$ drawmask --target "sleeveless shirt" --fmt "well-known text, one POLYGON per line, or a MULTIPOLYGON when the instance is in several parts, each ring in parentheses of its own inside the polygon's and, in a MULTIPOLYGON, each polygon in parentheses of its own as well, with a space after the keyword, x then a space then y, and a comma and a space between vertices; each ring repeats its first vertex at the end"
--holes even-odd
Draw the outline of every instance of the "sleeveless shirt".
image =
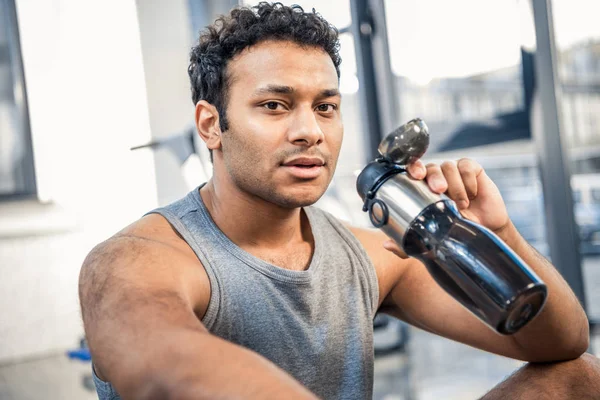
MULTIPOLYGON (((162 215, 191 247, 207 272, 211 289, 209 304, 202 322, 212 334, 259 353, 287 372, 319 397, 325 399, 372 399, 374 358, 373 339, 373 321, 378 303, 378 285, 375 270, 363 247, 350 231, 328 213, 312 206, 303 208, 309 221, 314 240, 314 251, 308 269, 303 271, 287 270, 257 258, 236 245, 216 226, 204 204, 197 188, 181 200, 149 212, 162 215)), ((93 374, 100 400, 116 400, 121 399, 110 383, 101 381, 93 374)))

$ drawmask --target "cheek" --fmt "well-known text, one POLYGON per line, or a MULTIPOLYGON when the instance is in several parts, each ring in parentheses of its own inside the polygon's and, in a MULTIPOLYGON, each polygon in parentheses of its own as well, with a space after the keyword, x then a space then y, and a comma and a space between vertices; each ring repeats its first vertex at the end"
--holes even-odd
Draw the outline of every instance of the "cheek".
POLYGON ((329 140, 331 152, 336 158, 340 151, 343 140, 344 133, 342 124, 341 123, 333 129, 332 130, 333 134, 331 135, 329 140))
POLYGON ((269 154, 264 145, 259 137, 251 132, 236 130, 231 126, 229 130, 223 134, 222 142, 223 144, 223 156, 227 165, 235 171, 242 172, 246 174, 259 169, 267 160, 269 154))
POLYGON ((249 113, 237 115, 240 119, 230 120, 230 127, 229 131, 223 134, 223 147, 224 155, 231 159, 236 158, 245 160, 247 162, 254 162, 258 165, 272 162, 274 159, 278 159, 278 154, 282 148, 281 133, 285 128, 281 126, 281 120, 276 123, 267 121, 259 115, 253 115, 249 113), (235 154, 224 154, 228 152, 232 152, 235 154))
POLYGON ((343 140, 344 134, 344 130, 342 125, 340 123, 340 129, 338 137, 338 147, 340 147, 343 140))

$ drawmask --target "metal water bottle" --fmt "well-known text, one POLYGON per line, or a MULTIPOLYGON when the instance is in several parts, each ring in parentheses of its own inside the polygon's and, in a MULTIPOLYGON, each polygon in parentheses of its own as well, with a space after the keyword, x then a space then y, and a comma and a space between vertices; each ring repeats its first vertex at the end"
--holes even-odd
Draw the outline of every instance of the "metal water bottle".
POLYGON ((440 286, 455 299, 493 329, 502 334, 513 334, 528 323, 541 311, 547 296, 547 287, 526 263, 496 235, 488 229, 462 217, 454 202, 446 196, 433 193, 425 182, 411 178, 406 169, 407 165, 419 159, 425 152, 429 143, 428 128, 421 119, 413 119, 383 139, 378 149, 381 156, 367 165, 357 178, 357 190, 364 202, 363 211, 368 212, 372 225, 381 229, 405 251, 407 255, 419 259, 440 286))

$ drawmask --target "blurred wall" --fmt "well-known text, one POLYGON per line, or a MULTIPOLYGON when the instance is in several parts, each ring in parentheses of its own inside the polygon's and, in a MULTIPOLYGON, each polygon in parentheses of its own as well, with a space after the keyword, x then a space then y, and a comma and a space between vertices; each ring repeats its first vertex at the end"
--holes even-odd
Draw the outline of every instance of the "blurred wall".
MULTIPOLYGON (((187 0, 137 0, 137 5, 147 93, 147 100, 150 117, 152 137, 158 139, 181 133, 188 127, 194 124, 194 107, 191 97, 189 78, 187 73, 189 54, 193 40, 187 0)), ((164 205, 180 198, 190 190, 183 178, 178 159, 170 152, 164 149, 154 151, 159 204, 164 205)))
POLYGON ((38 187, 42 201, 16 201, 10 204, 0 204, 0 363, 43 354, 76 346, 82 333, 77 292, 78 272, 84 257, 94 245, 157 205, 156 180, 153 158, 149 152, 130 152, 130 146, 150 141, 150 124, 135 0, 107 0, 100 2, 73 0, 56 0, 38 1, 16 0, 28 98, 38 187))

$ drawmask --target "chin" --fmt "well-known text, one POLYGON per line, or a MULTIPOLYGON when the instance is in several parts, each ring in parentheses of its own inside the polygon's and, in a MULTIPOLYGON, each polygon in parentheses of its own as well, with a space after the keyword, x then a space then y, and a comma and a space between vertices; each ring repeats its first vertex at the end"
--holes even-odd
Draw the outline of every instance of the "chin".
POLYGON ((277 193, 273 202, 283 207, 290 208, 296 208, 309 206, 315 203, 322 197, 326 190, 326 188, 316 187, 306 187, 302 188, 294 188, 283 193, 277 193))

